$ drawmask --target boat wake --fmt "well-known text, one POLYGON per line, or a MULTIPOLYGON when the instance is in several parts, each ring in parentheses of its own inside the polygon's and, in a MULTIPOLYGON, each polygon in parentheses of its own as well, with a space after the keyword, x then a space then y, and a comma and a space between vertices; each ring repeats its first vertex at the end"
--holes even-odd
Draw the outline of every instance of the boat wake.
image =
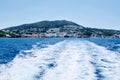
POLYGON ((107 50, 105 47, 99 46, 91 42, 86 41, 72 40, 67 40, 63 41, 53 45, 49 45, 48 47, 42 48, 34 48, 30 50, 26 51, 23 51, 18 55, 14 58, 14 60, 7 64, 4 64, 0 65, 0 80, 120 80, 120 60, 119 55, 118 55, 114 52, 107 50), (26 53, 27 54, 22 54, 22 52, 26 53))

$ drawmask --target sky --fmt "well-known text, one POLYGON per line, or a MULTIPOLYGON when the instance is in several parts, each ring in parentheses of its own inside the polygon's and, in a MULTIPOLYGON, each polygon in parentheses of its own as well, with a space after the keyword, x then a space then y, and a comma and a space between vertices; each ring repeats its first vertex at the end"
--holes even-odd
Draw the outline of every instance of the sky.
POLYGON ((78 24, 82 25, 86 27, 98 28, 105 29, 113 29, 120 30, 120 0, 0 0, 0 29, 6 28, 8 27, 15 26, 23 24, 32 23, 41 21, 46 20, 51 20, 49 21, 56 20, 65 20, 72 21, 78 24))

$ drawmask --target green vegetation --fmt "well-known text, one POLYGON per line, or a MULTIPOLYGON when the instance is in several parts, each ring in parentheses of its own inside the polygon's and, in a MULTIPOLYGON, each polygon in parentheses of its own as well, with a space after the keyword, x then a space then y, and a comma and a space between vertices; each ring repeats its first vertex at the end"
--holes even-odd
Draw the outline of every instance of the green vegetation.
POLYGON ((0 30, 0 37, 5 37, 6 35, 6 33, 0 30))
POLYGON ((14 34, 10 34, 10 37, 15 38, 21 37, 21 35, 14 34))
MULTIPOLYGON (((22 30, 29 29, 34 29, 35 27, 36 31, 39 31, 39 29, 44 30, 42 31, 47 30, 50 28, 57 28, 69 25, 77 26, 84 27, 73 22, 64 20, 57 20, 55 21, 43 21, 29 24, 25 24, 21 25, 8 28, 4 29, 7 30, 16 30, 17 33, 17 30, 22 30)), ((18 31, 18 32, 19 32, 20 31, 18 31)))
POLYGON ((63 27, 60 27, 60 32, 63 32, 64 28, 63 30, 63 27))

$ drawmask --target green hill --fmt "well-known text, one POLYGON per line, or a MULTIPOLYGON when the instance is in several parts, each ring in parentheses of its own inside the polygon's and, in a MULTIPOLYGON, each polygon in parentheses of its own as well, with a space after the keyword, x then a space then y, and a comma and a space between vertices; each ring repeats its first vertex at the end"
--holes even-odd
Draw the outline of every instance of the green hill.
POLYGON ((26 28, 26 30, 31 29, 38 29, 39 30, 40 29, 47 30, 51 28, 58 28, 71 25, 76 26, 83 28, 84 27, 73 22, 64 20, 57 20, 55 21, 43 21, 29 24, 25 24, 17 26, 11 27, 4 29, 5 30, 9 30, 13 31, 17 30, 15 31, 19 30, 17 31, 21 30, 25 30, 26 28))

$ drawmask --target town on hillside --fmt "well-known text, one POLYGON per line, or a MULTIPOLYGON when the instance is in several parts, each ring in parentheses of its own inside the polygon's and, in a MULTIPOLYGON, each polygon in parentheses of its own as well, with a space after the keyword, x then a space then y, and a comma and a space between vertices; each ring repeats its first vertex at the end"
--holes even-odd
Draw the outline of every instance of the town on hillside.
POLYGON ((101 29, 91 28, 85 27, 70 21, 62 20, 57 20, 55 21, 43 21, 35 23, 30 24, 26 24, 12 27, 0 30, 0 37, 29 37, 44 38, 49 38, 53 37, 62 38, 72 38, 70 37, 79 38, 120 38, 120 32, 119 30, 115 30, 101 29))

